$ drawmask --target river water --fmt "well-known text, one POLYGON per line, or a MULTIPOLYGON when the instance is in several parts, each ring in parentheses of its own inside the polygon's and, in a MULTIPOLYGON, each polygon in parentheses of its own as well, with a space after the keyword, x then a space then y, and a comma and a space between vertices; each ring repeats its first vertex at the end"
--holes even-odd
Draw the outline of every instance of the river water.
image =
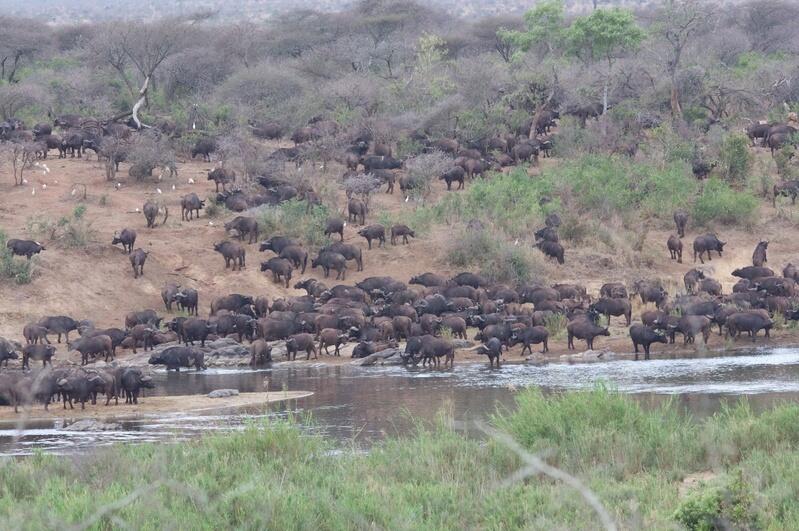
POLYGON ((214 389, 235 388, 243 392, 286 389, 314 391, 312 396, 287 403, 223 413, 186 413, 150 416, 122 422, 122 429, 105 432, 72 432, 61 428, 62 420, 31 423, 22 430, 11 424, 0 424, 0 455, 25 455, 38 449, 56 453, 79 452, 116 443, 185 439, 217 430, 241 429, 249 423, 267 417, 294 415, 311 431, 320 432, 345 444, 355 441, 363 445, 387 435, 402 433, 410 427, 412 419, 430 420, 445 407, 462 426, 469 426, 473 420, 485 419, 499 408, 513 408, 515 390, 535 385, 548 392, 590 388, 601 383, 625 393, 629 393, 650 405, 672 398, 691 415, 704 416, 717 412, 723 402, 746 396, 755 409, 764 409, 782 401, 799 400, 799 349, 761 349, 733 356, 643 361, 613 361, 571 364, 564 363, 505 365, 499 370, 491 370, 485 365, 466 365, 439 371, 398 367, 304 366, 282 365, 276 368, 257 371, 232 369, 213 369, 202 372, 156 373, 157 394, 179 395, 207 393, 214 389))

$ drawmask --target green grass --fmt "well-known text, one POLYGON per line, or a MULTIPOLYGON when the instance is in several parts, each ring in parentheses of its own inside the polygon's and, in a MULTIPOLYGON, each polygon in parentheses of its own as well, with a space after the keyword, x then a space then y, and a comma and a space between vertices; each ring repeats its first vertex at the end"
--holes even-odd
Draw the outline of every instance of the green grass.
MULTIPOLYGON (((139 529, 375 529, 597 529, 598 519, 576 491, 556 480, 535 475, 522 481, 505 482, 522 465, 519 457, 499 441, 471 439, 453 429, 445 412, 434 423, 418 424, 407 435, 387 439, 366 452, 348 448, 337 452, 323 436, 304 434, 292 420, 253 425, 243 431, 205 436, 194 441, 169 444, 120 445, 72 458, 42 454, 0 462, 0 515, 7 529, 35 529, 61 527, 92 521, 90 529, 114 529, 123 524, 139 529), (90 521, 101 507, 107 511, 90 521)), ((597 387, 594 391, 546 395, 532 388, 518 393, 516 410, 497 412, 491 425, 511 435, 523 448, 578 478, 597 495, 621 529, 715 529, 722 521, 735 528, 794 529, 799 525, 799 508, 794 500, 799 484, 799 405, 782 405, 758 416, 742 401, 701 422, 680 412, 675 402, 648 408, 629 397, 597 387), (681 488, 685 476, 704 472, 707 478, 691 487, 681 488)))

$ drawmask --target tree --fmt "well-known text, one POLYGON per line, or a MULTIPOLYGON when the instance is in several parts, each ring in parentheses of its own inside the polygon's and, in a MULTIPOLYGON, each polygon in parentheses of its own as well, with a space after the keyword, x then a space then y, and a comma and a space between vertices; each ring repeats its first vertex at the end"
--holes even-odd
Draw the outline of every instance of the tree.
POLYGON ((154 74, 166 59, 180 51, 191 21, 172 19, 167 19, 154 23, 129 23, 122 29, 110 28, 96 37, 88 47, 96 54, 100 60, 113 68, 126 86, 131 96, 136 99, 131 111, 133 121, 139 129, 146 126, 141 122, 138 113, 142 106, 146 104, 151 84, 155 83, 154 74), (134 84, 129 75, 130 69, 138 74, 139 83, 134 84), (140 86, 137 92, 135 86, 140 86))
POLYGON ((670 102, 672 115, 675 119, 682 117, 678 79, 684 51, 691 42, 707 28, 712 9, 709 5, 699 0, 668 0, 663 6, 658 9, 651 29, 655 36, 659 37, 664 46, 657 46, 658 50, 663 50, 665 57, 661 58, 668 72, 671 86, 670 95, 670 102))
POLYGON ((535 136, 536 126, 543 112, 553 104, 559 86, 558 77, 559 64, 555 64, 561 55, 566 34, 563 0, 545 0, 524 15, 525 22, 527 29, 523 31, 513 31, 501 30, 498 35, 513 42, 521 50, 525 51, 534 50, 537 56, 545 67, 543 70, 550 72, 550 79, 542 83, 538 75, 534 81, 527 80, 525 84, 527 88, 524 95, 524 100, 533 100, 535 110, 528 135, 531 139, 535 136))
POLYGON ((498 35, 504 39, 508 39, 525 52, 534 48, 542 56, 554 54, 560 47, 565 36, 564 13, 564 8, 562 0, 546 0, 539 3, 532 9, 525 13, 524 20, 527 27, 526 31, 511 31, 504 29, 498 30, 498 35))
POLYGON ((17 76, 20 69, 26 61, 30 61, 49 41, 50 32, 44 26, 29 20, 14 19, 7 17, 0 17, 0 80, 15 84, 18 80, 17 76))
POLYGON ((618 58, 638 48, 645 36, 644 30, 637 26, 632 13, 628 10, 617 8, 610 9, 597 9, 587 16, 576 19, 566 34, 570 52, 587 63, 605 62, 606 68, 603 84, 603 113, 607 112, 608 106, 608 92, 614 64, 618 58))

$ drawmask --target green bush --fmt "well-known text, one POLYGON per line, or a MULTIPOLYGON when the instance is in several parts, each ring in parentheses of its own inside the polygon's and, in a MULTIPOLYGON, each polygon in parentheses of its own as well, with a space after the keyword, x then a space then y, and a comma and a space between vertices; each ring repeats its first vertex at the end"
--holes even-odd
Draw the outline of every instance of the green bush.
POLYGON ((548 275, 545 259, 539 252, 523 245, 507 242, 502 235, 489 230, 483 230, 463 230, 457 237, 453 238, 445 253, 445 261, 452 266, 462 268, 478 268, 484 276, 495 282, 515 284, 533 281, 544 281, 548 275))
POLYGON ((27 229, 29 234, 36 239, 43 239, 54 243, 63 248, 80 248, 88 245, 96 238, 96 233, 90 221, 85 218, 86 206, 81 204, 75 207, 71 215, 62 217, 56 220, 52 218, 40 217, 31 218, 27 222, 27 229))
POLYGON ((693 218, 698 225, 706 226, 711 222, 726 224, 750 225, 753 221, 758 202, 756 198, 749 193, 735 191, 727 184, 716 178, 711 178, 705 182, 704 188, 701 194, 696 200, 693 207, 693 218))
POLYGON ((30 260, 23 258, 15 258, 10 250, 6 246, 8 240, 7 235, 4 231, 0 230, 0 279, 5 279, 12 280, 18 284, 27 284, 31 282, 34 270, 34 264, 37 258, 30 260))
POLYGON ((261 230, 268 234, 280 235, 300 239, 306 246, 321 247, 329 241, 324 235, 324 231, 329 214, 328 208, 320 205, 314 205, 309 209, 305 201, 294 199, 276 206, 261 206, 258 218, 261 226, 261 230))
POLYGON ((703 531, 712 531, 718 529, 754 529, 758 528, 752 505, 753 500, 752 487, 743 477, 740 470, 723 486, 704 485, 689 494, 680 504, 674 514, 674 519, 690 530, 703 531))
POLYGON ((749 138, 742 134, 732 134, 725 137, 721 147, 719 163, 725 180, 731 183, 740 184, 745 182, 750 172, 753 162, 753 157, 749 148, 749 138))

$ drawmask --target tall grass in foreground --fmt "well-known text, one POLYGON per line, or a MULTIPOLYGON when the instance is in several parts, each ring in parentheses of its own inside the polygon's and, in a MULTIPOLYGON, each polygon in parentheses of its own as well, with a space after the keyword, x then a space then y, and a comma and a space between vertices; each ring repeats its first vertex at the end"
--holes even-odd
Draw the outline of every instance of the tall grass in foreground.
MULTIPOLYGON (((118 446, 75 458, 41 455, 0 463, 0 516, 6 529, 40 529, 87 523, 91 529, 108 529, 125 525, 138 529, 375 529, 597 529, 598 519, 576 492, 559 482, 540 476, 506 482, 522 465, 519 456, 492 438, 483 441, 467 438, 452 429, 445 413, 434 423, 418 426, 407 435, 389 438, 366 453, 355 451, 331 452, 332 446, 320 436, 305 436, 291 421, 276 421, 237 432, 206 436, 191 442, 118 446)), ((534 389, 520 392, 517 410, 498 412, 491 424, 509 434, 527 450, 576 477, 594 491, 621 529, 697 529, 752 528, 795 529, 799 526, 799 509, 794 498, 799 485, 799 405, 784 405, 758 416, 743 402, 701 422, 680 414, 674 402, 649 410, 631 398, 602 389, 548 396, 534 389), (687 487, 683 479, 701 472, 705 480, 687 487)))

